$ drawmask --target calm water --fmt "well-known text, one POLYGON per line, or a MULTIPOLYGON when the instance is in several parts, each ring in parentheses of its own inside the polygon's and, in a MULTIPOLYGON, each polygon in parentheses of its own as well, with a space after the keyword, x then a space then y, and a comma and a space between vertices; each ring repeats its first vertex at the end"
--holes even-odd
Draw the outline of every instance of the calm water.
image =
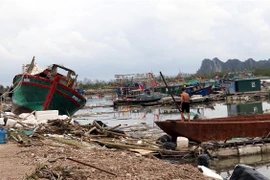
MULTIPOLYGON (((112 97, 108 96, 103 97, 105 98, 91 97, 93 98, 88 100, 86 105, 94 108, 83 109, 78 111, 75 115, 84 114, 88 114, 86 116, 79 117, 75 119, 81 124, 86 124, 90 123, 94 120, 100 120, 109 126, 115 126, 121 124, 121 126, 126 126, 140 124, 146 124, 151 127, 159 129, 154 122, 156 120, 177 119, 181 118, 178 110, 173 107, 161 107, 157 106, 139 107, 130 107, 122 106, 117 109, 107 106, 112 104, 112 97)), ((270 102, 247 102, 230 105, 228 105, 224 102, 215 102, 208 104, 199 104, 191 106, 191 118, 198 113, 204 118, 225 117, 234 115, 247 114, 261 113, 266 112, 270 112, 270 102)), ((232 171, 235 165, 240 163, 253 166, 257 168, 259 172, 270 178, 270 171, 268 170, 270 166, 270 154, 265 155, 260 155, 215 161, 212 162, 212 168, 216 170, 216 172, 220 174, 224 177, 228 176, 232 171)))

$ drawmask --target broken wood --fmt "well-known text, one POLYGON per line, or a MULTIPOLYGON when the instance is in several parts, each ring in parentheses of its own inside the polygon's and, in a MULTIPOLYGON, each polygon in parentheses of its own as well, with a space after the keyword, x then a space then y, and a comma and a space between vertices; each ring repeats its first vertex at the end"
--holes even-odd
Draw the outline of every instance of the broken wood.
POLYGON ((97 142, 101 144, 103 144, 107 146, 121 149, 140 149, 149 150, 162 153, 169 154, 181 154, 183 153, 184 155, 188 153, 186 152, 190 152, 190 150, 180 151, 170 150, 158 148, 152 147, 144 147, 140 146, 132 145, 123 144, 110 142, 97 140, 91 140, 97 142))
POLYGON ((96 129, 95 125, 94 127, 92 127, 88 132, 87 130, 86 134, 92 134, 90 133, 96 129))
POLYGON ((87 166, 89 166, 89 167, 97 169, 103 172, 105 172, 112 175, 117 176, 116 174, 108 171, 95 166, 90 164, 79 161, 69 157, 65 158, 67 159, 77 163, 87 166))
POLYGON ((110 131, 115 130, 115 129, 120 127, 122 125, 120 124, 118 125, 117 125, 113 127, 108 129, 110 131))
POLYGON ((95 121, 93 121, 93 125, 94 125, 100 130, 101 130, 102 133, 104 129, 102 126, 101 126, 95 121))
POLYGON ((25 120, 36 112, 35 110, 33 111, 23 118, 22 119, 21 121, 25 120))
POLYGON ((121 133, 119 133, 107 130, 104 129, 104 131, 103 129, 104 133, 113 135, 127 137, 131 137, 129 135, 121 133))

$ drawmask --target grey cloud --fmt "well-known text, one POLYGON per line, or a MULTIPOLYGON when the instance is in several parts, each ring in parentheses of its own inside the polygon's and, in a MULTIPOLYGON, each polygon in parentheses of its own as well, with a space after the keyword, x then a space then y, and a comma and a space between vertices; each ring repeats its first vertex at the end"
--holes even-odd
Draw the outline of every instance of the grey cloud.
POLYGON ((1 67, 0 84, 10 85, 12 77, 21 71, 22 65, 31 61, 32 56, 36 55, 36 61, 40 66, 45 68, 52 63, 62 64, 77 71, 80 79, 113 79, 115 74, 152 72, 157 75, 161 71, 167 75, 176 75, 179 71, 192 73, 197 71, 203 59, 217 57, 224 61, 235 58, 242 60, 249 58, 257 60, 269 58, 270 44, 270 36, 269 29, 270 15, 268 11, 270 5, 269 1, 193 1, 161 0, 146 1, 96 0, 79 0, 75 2, 70 0, 65 0, 54 1, 50 0, 44 1, 25 0, 25 1, 14 0, 7 2, 0 2, 0 59, 5 65, 1 67))

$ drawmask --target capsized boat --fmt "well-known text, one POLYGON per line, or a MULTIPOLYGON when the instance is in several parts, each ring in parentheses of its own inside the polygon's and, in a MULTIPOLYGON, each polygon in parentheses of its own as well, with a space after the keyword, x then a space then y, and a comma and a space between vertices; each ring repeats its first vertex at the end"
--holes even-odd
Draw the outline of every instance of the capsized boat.
POLYGON ((270 114, 259 114, 257 115, 235 116, 229 117, 198 120, 191 120, 191 122, 181 122, 181 120, 175 120, 155 121, 156 124, 166 133, 174 138, 181 136, 187 137, 188 139, 199 142, 216 141, 222 141, 227 140, 233 138, 245 138, 264 137, 268 135, 270 131, 270 114))
POLYGON ((83 95, 83 91, 77 88, 77 74, 72 70, 60 65, 54 64, 44 70, 39 67, 35 64, 35 58, 34 56, 31 63, 23 67, 23 73, 15 76, 13 80, 12 93, 12 112, 16 114, 27 112, 31 112, 35 110, 58 110, 60 115, 66 115, 71 116, 77 111, 85 105, 86 101, 83 95))

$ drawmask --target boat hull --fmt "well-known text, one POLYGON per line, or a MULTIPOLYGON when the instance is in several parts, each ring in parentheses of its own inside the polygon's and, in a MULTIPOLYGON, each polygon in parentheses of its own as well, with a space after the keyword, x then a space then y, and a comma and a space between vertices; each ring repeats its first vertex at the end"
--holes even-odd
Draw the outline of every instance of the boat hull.
POLYGON ((29 75, 24 75, 22 79, 18 78, 14 85, 15 88, 12 97, 12 104, 13 102, 12 111, 13 113, 17 114, 25 112, 30 112, 35 110, 39 111, 40 110, 58 110, 60 115, 66 115, 71 116, 77 111, 85 105, 86 100, 83 96, 79 94, 73 89, 51 80, 45 78, 29 75))
POLYGON ((162 130, 174 138, 181 136, 187 137, 191 140, 199 142, 216 141, 222 141, 227 140, 233 138, 246 138, 263 137, 267 136, 270 131, 270 115, 269 114, 265 115, 261 115, 241 116, 224 118, 220 118, 203 120, 193 120, 190 122, 181 122, 180 120, 176 120, 156 121, 155 122, 162 130))
POLYGON ((195 90, 194 91, 193 86, 189 87, 186 88, 186 92, 191 96, 195 95, 199 95, 203 96, 210 95, 212 93, 213 89, 212 90, 212 85, 199 89, 195 90))
POLYGON ((113 102, 114 106, 130 105, 144 105, 142 106, 147 105, 157 105, 159 100, 161 99, 161 97, 159 98, 151 99, 147 100, 143 100, 131 99, 120 99, 116 100, 113 102))

